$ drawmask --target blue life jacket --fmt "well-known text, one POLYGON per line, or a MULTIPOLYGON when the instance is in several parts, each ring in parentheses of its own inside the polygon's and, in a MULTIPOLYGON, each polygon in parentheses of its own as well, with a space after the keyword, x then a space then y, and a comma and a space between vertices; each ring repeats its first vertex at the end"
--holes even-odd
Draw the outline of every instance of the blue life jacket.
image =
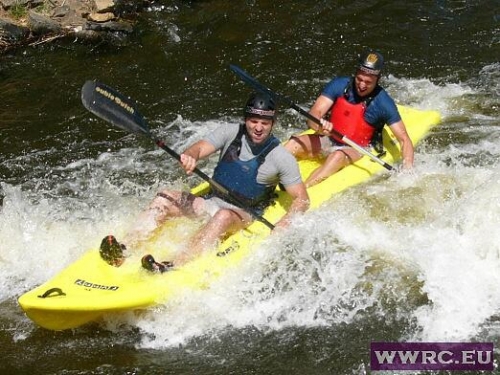
MULTIPOLYGON (((253 207, 264 207, 268 205, 272 199, 276 185, 268 186, 257 182, 257 176, 259 167, 265 160, 267 154, 280 144, 279 140, 273 136, 266 140, 263 145, 258 145, 261 150, 253 159, 245 161, 239 159, 242 143, 242 138, 246 131, 245 125, 241 125, 238 133, 236 137, 231 143, 225 153, 221 158, 214 171, 213 179, 230 191, 248 206, 253 207)), ((220 193, 213 189, 212 194, 221 198, 234 204, 229 197, 220 193)))

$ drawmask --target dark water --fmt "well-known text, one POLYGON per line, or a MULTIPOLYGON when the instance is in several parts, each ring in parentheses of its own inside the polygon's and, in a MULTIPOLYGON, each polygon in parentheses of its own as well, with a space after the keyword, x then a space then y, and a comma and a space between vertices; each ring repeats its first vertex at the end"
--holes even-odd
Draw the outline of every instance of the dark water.
MULTIPOLYGON (((369 374, 369 344, 373 341, 493 341, 498 349, 500 333, 500 247, 499 161, 500 149, 500 3, 496 1, 427 1, 418 3, 378 1, 306 1, 210 1, 164 2, 144 14, 138 30, 127 46, 91 45, 72 40, 23 49, 1 56, 0 75, 0 196, 3 202, 0 212, 0 321, 1 373, 24 374, 304 374, 369 374), (195 185, 197 178, 184 179, 174 161, 147 140, 115 130, 88 113, 80 103, 80 88, 87 79, 97 79, 135 98, 154 133, 179 150, 218 124, 237 121, 249 90, 228 68, 229 64, 239 65, 264 83, 307 108, 331 76, 352 73, 356 56, 367 47, 380 49, 388 62, 383 83, 400 104, 441 111, 443 122, 417 149, 415 174, 406 176, 381 175, 369 184, 353 188, 298 221, 287 235, 269 240, 244 267, 225 276, 210 289, 144 312, 110 316, 96 324, 69 332, 51 332, 36 327, 23 314, 16 302, 19 295, 48 279, 110 232, 121 234, 159 187, 175 184, 195 185)), ((284 138, 304 128, 304 121, 294 112, 283 108, 277 133, 284 138)))

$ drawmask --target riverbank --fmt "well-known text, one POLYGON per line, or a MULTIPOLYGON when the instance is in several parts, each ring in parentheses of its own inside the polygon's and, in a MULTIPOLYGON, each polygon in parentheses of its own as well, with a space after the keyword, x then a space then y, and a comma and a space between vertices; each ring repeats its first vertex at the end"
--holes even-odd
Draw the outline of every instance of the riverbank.
POLYGON ((133 32, 136 16, 149 2, 138 0, 13 0, 0 0, 0 51, 4 52, 9 49, 29 45, 35 45, 66 37, 97 41, 109 39, 110 35, 113 39, 125 37, 133 32))

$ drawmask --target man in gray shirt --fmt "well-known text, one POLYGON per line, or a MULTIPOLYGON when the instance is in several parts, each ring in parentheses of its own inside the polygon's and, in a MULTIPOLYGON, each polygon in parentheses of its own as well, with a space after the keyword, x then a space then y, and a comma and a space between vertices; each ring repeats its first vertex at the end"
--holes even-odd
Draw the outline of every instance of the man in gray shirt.
MULTIPOLYGON (((275 104, 271 98, 263 94, 253 94, 247 102, 244 113, 245 123, 221 126, 201 140, 193 144, 180 155, 180 164, 188 175, 193 173, 198 161, 220 151, 219 161, 214 171, 213 180, 223 186, 238 198, 236 203, 228 195, 213 189, 208 196, 195 196, 189 192, 167 190, 159 192, 148 208, 140 217, 136 229, 129 234, 123 244, 119 244, 113 236, 104 237, 100 250, 102 258, 112 265, 119 266, 123 260, 122 249, 133 244, 139 237, 143 239, 170 217, 209 215, 209 220, 190 241, 185 251, 174 259, 168 265, 180 266, 193 258, 205 249, 212 247, 223 237, 246 227, 252 223, 253 219, 248 207, 259 214, 272 202, 274 190, 279 183, 293 199, 286 214, 275 224, 275 228, 285 228, 294 214, 306 211, 309 207, 309 197, 301 176, 296 159, 282 146, 277 138, 271 134, 276 118, 275 104)), ((151 258, 142 264, 147 269, 164 271, 164 265, 156 262, 151 258)))

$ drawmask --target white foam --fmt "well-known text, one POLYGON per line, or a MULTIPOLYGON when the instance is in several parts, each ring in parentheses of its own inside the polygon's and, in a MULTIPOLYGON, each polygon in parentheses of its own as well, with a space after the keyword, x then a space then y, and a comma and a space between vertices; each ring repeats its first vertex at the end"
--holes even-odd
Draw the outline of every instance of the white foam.
MULTIPOLYGON (((157 348, 181 344, 197 336, 217 334, 229 327, 277 330, 292 326, 319 326, 353 322, 359 314, 370 310, 372 314, 393 314, 417 322, 419 329, 411 334, 423 340, 464 340, 473 338, 489 318, 500 312, 500 295, 497 291, 500 279, 499 231, 500 206, 498 200, 500 140, 491 134, 491 129, 499 123, 489 116, 484 124, 479 112, 469 105, 463 113, 463 123, 455 116, 464 108, 460 103, 473 101, 476 90, 465 84, 436 84, 424 79, 413 80, 388 77, 388 86, 402 104, 441 111, 446 121, 440 134, 450 135, 450 142, 424 144, 418 148, 415 173, 406 175, 384 175, 373 182, 350 190, 297 220, 286 234, 271 237, 254 251, 243 266, 229 272, 207 290, 187 293, 168 303, 146 311, 106 317, 107 329, 123 329, 123 325, 138 327, 145 333, 140 347, 157 348), (453 133, 470 130, 471 141, 464 144, 453 144, 453 133), (424 293, 430 303, 414 302, 424 293), (472 130, 467 127, 470 118, 478 122, 472 130)), ((102 236, 110 232, 122 234, 160 186, 200 182, 196 176, 186 179, 163 151, 130 147, 58 167, 69 175, 71 196, 60 196, 58 184, 42 183, 37 194, 25 193, 21 186, 2 185, 5 200, 0 215, 1 256, 0 261, 0 298, 7 298, 46 280, 82 254, 87 248, 96 246, 102 236)), ((160 138, 170 137, 171 146, 179 151, 224 121, 218 120, 194 123, 180 117, 159 129, 160 138)), ((202 167, 209 172, 215 159, 202 167)))

